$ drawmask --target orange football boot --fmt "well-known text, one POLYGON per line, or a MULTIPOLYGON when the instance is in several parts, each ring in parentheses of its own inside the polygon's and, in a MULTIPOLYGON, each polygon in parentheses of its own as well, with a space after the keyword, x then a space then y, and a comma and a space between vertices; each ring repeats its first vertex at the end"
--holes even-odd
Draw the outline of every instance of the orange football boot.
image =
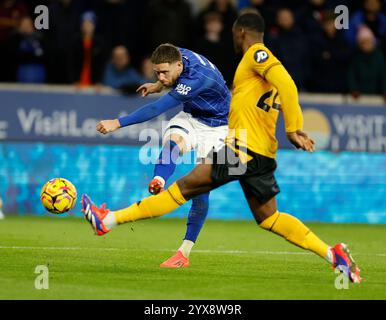
POLYGON ((103 222, 104 219, 109 212, 106 208, 106 204, 104 204, 99 208, 94 204, 89 196, 83 193, 82 198, 82 211, 86 219, 90 224, 96 235, 102 236, 110 231, 103 222))
POLYGON ((160 267, 165 268, 185 268, 189 267, 189 259, 184 256, 180 250, 176 252, 177 253, 165 261, 161 264, 160 263, 160 267))
POLYGON ((360 283, 362 280, 360 276, 360 270, 353 258, 347 245, 343 243, 339 243, 332 248, 333 256, 333 269, 337 269, 347 275, 350 281, 354 283, 360 283))

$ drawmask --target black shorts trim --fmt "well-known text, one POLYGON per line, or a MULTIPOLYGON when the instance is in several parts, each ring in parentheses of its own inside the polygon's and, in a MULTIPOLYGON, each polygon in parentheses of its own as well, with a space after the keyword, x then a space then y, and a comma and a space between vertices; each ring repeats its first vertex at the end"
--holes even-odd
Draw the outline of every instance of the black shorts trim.
MULTIPOLYGON (((242 163, 234 150, 226 145, 223 148, 216 152, 209 153, 209 156, 212 161, 212 180, 215 187, 218 187, 232 181, 238 180, 246 197, 254 196, 261 204, 265 203, 280 193, 280 189, 274 175, 274 173, 277 167, 276 160, 247 150, 247 154, 253 158, 246 163, 242 163)), ((246 152, 240 148, 234 147, 242 152, 246 152)))
POLYGON ((188 134, 189 134, 189 130, 186 130, 188 129, 182 127, 178 125, 172 125, 168 127, 165 131, 165 132, 170 129, 177 128, 175 129, 179 129, 188 134))

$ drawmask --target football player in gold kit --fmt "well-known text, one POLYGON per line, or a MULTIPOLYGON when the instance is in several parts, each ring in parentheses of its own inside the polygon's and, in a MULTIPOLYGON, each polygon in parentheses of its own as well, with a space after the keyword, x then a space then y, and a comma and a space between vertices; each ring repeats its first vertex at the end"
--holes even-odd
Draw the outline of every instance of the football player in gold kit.
POLYGON ((278 114, 281 110, 284 117, 286 133, 289 140, 296 148, 311 152, 315 151, 315 142, 302 130, 303 124, 302 112, 298 100, 297 88, 291 77, 280 62, 263 43, 264 21, 260 14, 248 13, 238 17, 233 27, 233 38, 236 51, 242 51, 243 57, 235 73, 229 117, 229 131, 226 143, 220 151, 210 153, 205 163, 196 166, 190 173, 171 185, 168 189, 161 193, 141 200, 122 210, 110 211, 104 207, 98 208, 87 195, 82 195, 82 211, 98 235, 103 235, 119 224, 161 216, 174 210, 197 195, 207 192, 231 181, 238 180, 241 186, 256 221, 260 227, 277 234, 293 244, 319 255, 348 276, 351 281, 357 283, 361 281, 359 270, 346 245, 341 243, 331 247, 318 238, 314 233, 299 220, 290 214, 277 211, 276 196, 280 191, 274 176, 276 165, 275 157, 277 149, 277 141, 275 137, 275 131, 278 114))

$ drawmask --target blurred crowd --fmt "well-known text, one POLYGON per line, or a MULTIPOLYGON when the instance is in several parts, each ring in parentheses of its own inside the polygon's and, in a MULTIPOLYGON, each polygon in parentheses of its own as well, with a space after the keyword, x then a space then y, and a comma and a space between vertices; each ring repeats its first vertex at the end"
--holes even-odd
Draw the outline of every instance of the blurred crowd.
POLYGON ((266 22, 265 43, 282 62, 295 81, 300 91, 334 93, 350 93, 354 98, 366 94, 378 94, 386 97, 386 6, 383 0, 209 0, 205 1, 173 0, 50 0, 44 1, 0 0, 0 82, 75 84, 82 87, 104 85, 130 93, 140 84, 155 80, 149 56, 155 47, 161 43, 168 42, 194 50, 210 59, 220 70, 230 87, 240 57, 234 53, 232 41, 232 24, 240 13, 260 11, 266 22), (34 7, 43 3, 49 7, 49 30, 35 30, 34 25, 34 7), (349 8, 349 30, 338 30, 335 26, 335 7, 342 4, 349 8))

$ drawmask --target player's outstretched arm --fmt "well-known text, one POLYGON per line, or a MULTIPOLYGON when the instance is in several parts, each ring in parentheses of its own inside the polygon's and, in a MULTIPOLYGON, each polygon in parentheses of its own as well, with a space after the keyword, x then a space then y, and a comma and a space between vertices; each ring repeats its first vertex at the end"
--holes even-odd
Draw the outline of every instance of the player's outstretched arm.
POLYGON ((146 83, 137 88, 136 92, 141 94, 142 97, 144 97, 150 94, 157 93, 161 92, 163 88, 162 82, 158 81, 154 83, 146 83))
POLYGON ((117 119, 109 120, 102 120, 97 124, 96 129, 103 134, 111 133, 122 127, 144 122, 156 117, 161 114, 168 110, 178 106, 180 102, 169 94, 166 94, 156 101, 152 103, 147 104, 130 114, 131 115, 121 117, 117 119))
POLYGON ((298 94, 296 86, 293 80, 284 67, 280 64, 278 64, 269 69, 265 76, 266 80, 276 87, 278 91, 281 103, 281 109, 283 113, 287 137, 289 140, 296 148, 311 152, 315 151, 315 141, 311 138, 302 130, 303 126, 303 115, 298 100, 298 94))

